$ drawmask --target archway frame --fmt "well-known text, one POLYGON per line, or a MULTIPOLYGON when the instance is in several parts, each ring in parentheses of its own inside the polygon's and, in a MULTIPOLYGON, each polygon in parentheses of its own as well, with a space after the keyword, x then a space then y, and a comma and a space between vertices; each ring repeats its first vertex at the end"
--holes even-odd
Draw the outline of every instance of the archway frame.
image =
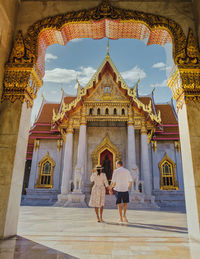
POLYGON ((111 141, 108 135, 106 135, 102 141, 95 149, 92 153, 92 157, 93 167, 100 163, 100 159, 101 153, 105 151, 106 149, 110 151, 113 155, 113 169, 115 169, 115 164, 117 160, 121 160, 121 154, 118 149, 111 141))
POLYGON ((200 100, 200 85, 199 81, 200 71, 200 54, 196 40, 191 29, 189 30, 187 39, 180 25, 171 19, 158 15, 150 14, 142 12, 118 8, 111 5, 108 0, 103 0, 103 2, 97 7, 86 10, 73 11, 67 13, 45 18, 34 23, 23 36, 21 31, 19 31, 13 45, 9 59, 5 67, 5 73, 3 87, 2 101, 7 99, 14 103, 18 99, 22 102, 26 101, 28 107, 32 107, 33 102, 36 97, 38 89, 42 86, 42 78, 37 68, 38 50, 38 44, 40 36, 42 32, 49 29, 57 31, 61 31, 66 24, 75 23, 97 22, 104 20, 110 20, 120 22, 131 22, 144 24, 150 31, 161 29, 167 31, 170 35, 172 40, 174 61, 179 70, 178 78, 182 80, 182 85, 177 87, 169 82, 169 86, 172 90, 174 99, 178 102, 184 98, 185 99, 200 100))
POLYGON ((137 11, 121 9, 111 6, 109 2, 105 0, 98 6, 92 9, 84 10, 48 17, 33 24, 24 35, 19 31, 13 45, 8 61, 5 65, 2 98, 2 113, 1 118, 10 121, 15 113, 15 123, 5 133, 3 128, 1 132, 3 138, 7 139, 6 145, 2 148, 1 155, 2 158, 1 163, 5 162, 3 152, 7 155, 8 151, 16 155, 11 155, 11 159, 6 173, 9 177, 9 181, 5 186, 4 190, 8 192, 9 196, 5 196, 2 203, 5 208, 5 211, 0 212, 3 224, 0 230, 0 236, 7 237, 16 234, 21 191, 20 185, 17 191, 10 179, 19 178, 19 182, 22 182, 23 170, 19 170, 19 160, 22 169, 25 162, 25 145, 20 145, 23 147, 22 152, 17 152, 20 150, 19 146, 20 140, 28 142, 28 134, 24 134, 24 128, 28 131, 28 126, 23 123, 24 116, 30 116, 30 110, 25 107, 25 101, 28 108, 32 106, 38 90, 42 85, 42 79, 36 66, 38 57, 38 43, 40 35, 43 31, 53 28, 58 32, 64 24, 71 23, 79 23, 99 21, 105 20, 142 23, 146 25, 150 30, 162 29, 168 32, 171 36, 173 47, 173 56, 176 68, 170 79, 168 84, 172 91, 174 99, 177 101, 177 107, 181 109, 178 114, 180 131, 183 161, 183 169, 185 185, 186 202, 189 213, 187 213, 189 234, 200 239, 199 212, 200 197, 199 168, 199 163, 200 157, 197 151, 200 147, 200 137, 194 126, 193 121, 199 122, 200 82, 200 54, 198 45, 195 37, 191 29, 189 29, 187 38, 179 24, 172 20, 159 15, 155 15, 137 11), (12 140, 8 139, 8 134, 13 136, 12 140), (11 213, 15 207, 15 215, 11 213))

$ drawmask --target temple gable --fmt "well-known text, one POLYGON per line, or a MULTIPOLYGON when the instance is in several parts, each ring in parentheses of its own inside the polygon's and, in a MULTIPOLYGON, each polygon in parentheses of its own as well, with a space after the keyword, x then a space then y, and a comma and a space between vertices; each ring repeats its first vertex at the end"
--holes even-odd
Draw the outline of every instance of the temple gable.
POLYGON ((113 79, 111 74, 107 71, 102 77, 102 78, 97 87, 93 92, 86 100, 87 101, 111 101, 109 100, 116 101, 128 101, 127 97, 121 92, 117 84, 113 79))

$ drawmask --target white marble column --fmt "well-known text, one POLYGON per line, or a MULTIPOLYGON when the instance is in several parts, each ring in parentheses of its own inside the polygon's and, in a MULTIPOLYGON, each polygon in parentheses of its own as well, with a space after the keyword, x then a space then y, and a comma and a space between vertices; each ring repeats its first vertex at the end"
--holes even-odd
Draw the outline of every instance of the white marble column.
POLYGON ((34 147, 32 159, 30 175, 29 180, 28 189, 34 189, 35 187, 36 182, 38 177, 38 158, 39 144, 39 140, 37 140, 35 139, 34 143, 34 147))
POLYGON ((128 125, 127 129, 128 139, 127 138, 128 144, 127 162, 127 166, 131 173, 133 168, 137 168, 136 163, 136 156, 135 139, 135 133, 133 117, 133 112, 132 107, 129 107, 128 112, 128 125))
POLYGON ((128 163, 127 161, 127 166, 130 171, 131 171, 133 167, 134 169, 136 166, 136 157, 135 140, 135 134, 134 125, 132 124, 133 125, 128 125, 128 152, 127 157, 128 163))
POLYGON ((86 112, 85 107, 82 107, 81 115, 81 119, 79 133, 79 139, 78 146, 77 161, 75 171, 74 187, 74 192, 84 192, 84 188, 85 176, 86 154, 86 112))
POLYGON ((148 146, 147 131, 144 125, 141 130, 141 175, 144 181, 144 190, 145 194, 150 196, 152 192, 152 186, 150 174, 150 164, 149 157, 148 146))
POLYGON ((85 166, 85 160, 86 144, 86 126, 87 125, 84 124, 80 125, 79 136, 78 150, 77 159, 77 166, 80 167, 85 166))
POLYGON ((128 136, 127 140, 128 144, 127 145, 128 149, 127 156, 127 166, 129 170, 131 173, 133 180, 133 188, 131 188, 131 192, 138 191, 139 176, 139 172, 138 168, 136 164, 136 156, 135 137, 135 131, 134 127, 133 114, 132 107, 130 107, 128 113, 128 123, 127 132, 128 136))
POLYGON ((70 124, 67 130, 65 146, 64 151, 64 156, 63 171, 62 176, 61 191, 61 195, 65 195, 69 193, 70 191, 70 181, 72 177, 72 164, 73 146, 73 129, 71 124, 70 124))

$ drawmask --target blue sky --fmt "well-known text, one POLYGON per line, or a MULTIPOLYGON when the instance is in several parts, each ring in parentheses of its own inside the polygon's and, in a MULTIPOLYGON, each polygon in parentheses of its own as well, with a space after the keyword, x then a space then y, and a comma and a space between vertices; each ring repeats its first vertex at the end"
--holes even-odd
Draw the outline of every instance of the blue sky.
MULTIPOLYGON (((107 38, 99 40, 87 39, 77 39, 70 41, 66 46, 56 45, 52 45, 47 49, 45 59, 45 71, 44 84, 39 91, 33 107, 31 122, 32 122, 37 114, 41 104, 42 99, 41 95, 43 94, 46 100, 50 102, 59 102, 61 98, 61 88, 70 95, 76 95, 76 79, 77 75, 82 86, 85 86, 105 57, 107 48, 107 38)), ((129 87, 132 87, 140 77, 139 92, 140 95, 149 95, 155 87, 155 101, 158 103, 166 102, 170 100, 172 96, 171 91, 167 86, 166 81, 173 65, 171 44, 167 44, 163 47, 159 45, 153 45, 147 46, 145 41, 133 39, 121 39, 117 40, 109 40, 110 50, 110 56, 121 75, 127 83, 129 87)))

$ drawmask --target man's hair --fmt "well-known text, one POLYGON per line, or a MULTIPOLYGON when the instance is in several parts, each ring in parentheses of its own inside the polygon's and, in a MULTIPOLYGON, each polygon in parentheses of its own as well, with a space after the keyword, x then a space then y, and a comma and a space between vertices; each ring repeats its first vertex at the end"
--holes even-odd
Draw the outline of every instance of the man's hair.
POLYGON ((121 166, 123 166, 123 163, 120 159, 118 162, 117 160, 117 164, 121 166))

